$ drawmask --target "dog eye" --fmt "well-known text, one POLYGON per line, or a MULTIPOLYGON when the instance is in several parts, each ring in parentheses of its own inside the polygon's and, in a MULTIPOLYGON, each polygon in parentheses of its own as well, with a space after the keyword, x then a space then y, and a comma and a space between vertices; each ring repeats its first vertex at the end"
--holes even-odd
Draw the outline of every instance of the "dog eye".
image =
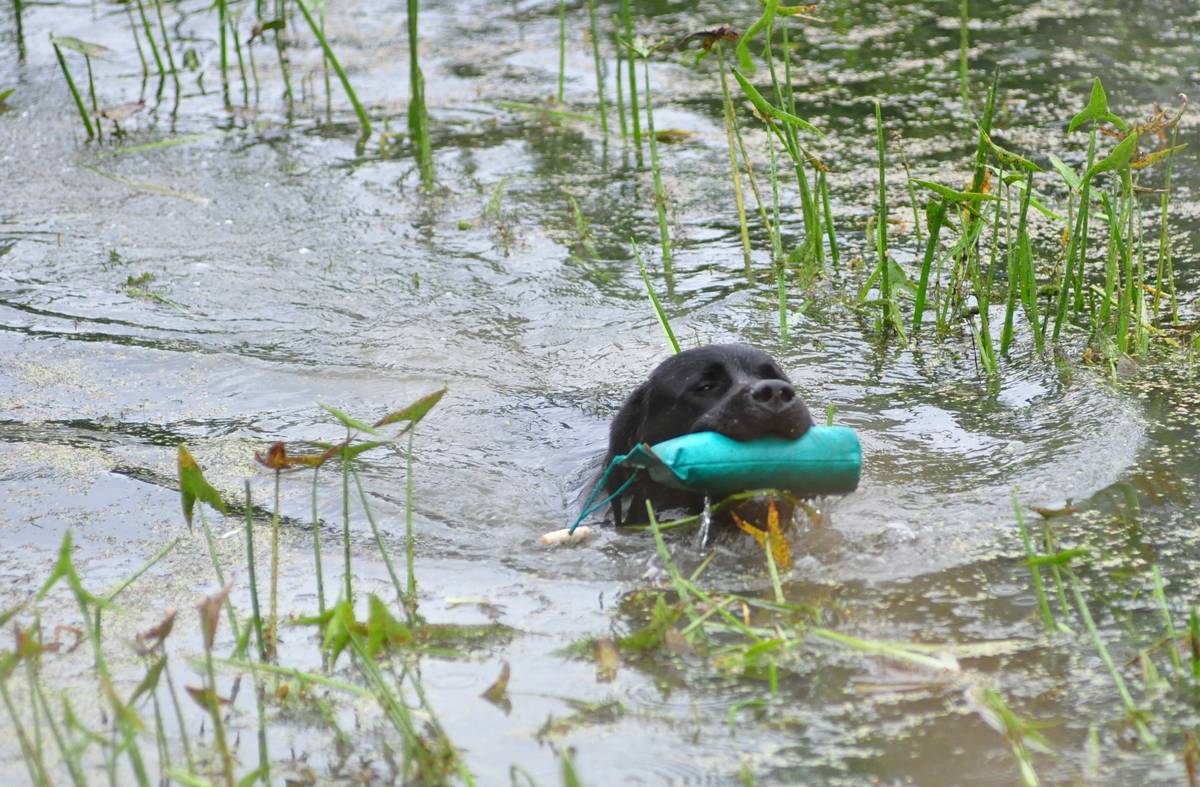
POLYGON ((718 382, 711 380, 703 380, 692 387, 692 391, 698 393, 707 393, 716 390, 719 386, 718 382))

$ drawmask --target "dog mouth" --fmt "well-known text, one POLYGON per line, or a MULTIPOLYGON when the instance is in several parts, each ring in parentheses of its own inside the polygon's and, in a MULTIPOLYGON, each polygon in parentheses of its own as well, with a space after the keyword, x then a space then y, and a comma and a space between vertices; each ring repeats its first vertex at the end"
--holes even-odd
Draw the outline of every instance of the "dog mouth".
POLYGON ((738 441, 745 442, 767 437, 776 437, 793 440, 803 437, 813 424, 812 418, 805 406, 797 398, 785 409, 772 412, 726 408, 706 414, 694 423, 692 432, 712 431, 738 441))

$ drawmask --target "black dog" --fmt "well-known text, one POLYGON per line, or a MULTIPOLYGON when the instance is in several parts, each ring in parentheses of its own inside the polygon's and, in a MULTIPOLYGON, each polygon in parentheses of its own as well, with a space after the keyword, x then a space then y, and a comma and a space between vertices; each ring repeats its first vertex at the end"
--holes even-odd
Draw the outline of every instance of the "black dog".
MULTIPOLYGON (((775 361, 767 354, 744 344, 714 345, 682 352, 661 363, 646 381, 629 396, 611 425, 608 452, 604 466, 641 443, 653 444, 690 433, 713 431, 743 442, 771 435, 797 440, 814 424, 809 411, 775 361)), ((642 474, 621 497, 612 499, 612 509, 616 525, 645 521, 646 500, 656 509, 682 508, 694 514, 702 510, 704 499, 702 494, 665 487, 642 474), (628 498, 627 517, 622 517, 622 498, 628 498)), ((608 494, 613 495, 629 477, 631 471, 618 469, 611 474, 606 485, 608 494)))

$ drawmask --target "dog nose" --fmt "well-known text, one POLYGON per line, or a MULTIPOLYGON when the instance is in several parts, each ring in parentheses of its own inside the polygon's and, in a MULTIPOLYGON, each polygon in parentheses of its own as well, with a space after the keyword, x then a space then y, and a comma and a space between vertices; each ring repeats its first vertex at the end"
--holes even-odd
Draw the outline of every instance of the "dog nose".
POLYGON ((758 381, 751 385, 749 392, 750 397, 757 403, 767 409, 774 410, 782 410, 794 400, 796 395, 794 388, 787 381, 770 379, 758 381))

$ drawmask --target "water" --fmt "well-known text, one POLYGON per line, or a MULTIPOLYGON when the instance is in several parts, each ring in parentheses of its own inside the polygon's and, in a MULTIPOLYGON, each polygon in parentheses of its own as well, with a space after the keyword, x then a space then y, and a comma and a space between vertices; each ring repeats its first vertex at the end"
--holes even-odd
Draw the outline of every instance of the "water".
MULTIPOLYGON (((882 344, 839 293, 862 274, 843 273, 791 297, 791 339, 779 339, 772 282, 743 278, 715 71, 676 58, 653 65, 656 128, 697 132, 686 144, 660 146, 676 245, 675 286, 665 303, 683 343, 749 340, 776 354, 816 413, 834 404, 838 422, 858 428, 867 458, 858 494, 821 504, 828 521, 807 531, 785 585, 790 601, 822 605, 836 630, 872 639, 994 644, 986 655, 961 658, 967 677, 950 683, 821 645, 781 681, 780 698, 761 708, 736 704, 766 696, 761 681, 732 678, 699 660, 631 659, 612 683, 596 682, 594 664, 559 654, 568 643, 644 623, 627 601, 664 577, 648 536, 605 529, 583 549, 544 551, 536 537, 571 522, 602 453, 608 417, 667 350, 627 248, 633 234, 652 252, 657 233, 649 173, 637 171, 631 149, 580 121, 554 122, 495 102, 540 102, 556 89, 557 4, 513 3, 468 13, 445 3, 422 9, 422 62, 428 86, 439 188, 425 196, 404 142, 355 154, 353 116, 334 82, 332 125, 326 123, 319 55, 300 26, 290 57, 299 104, 288 119, 272 47, 256 46, 261 92, 256 109, 224 111, 209 4, 188 1, 166 10, 179 62, 190 47, 203 69, 180 73, 182 96, 142 81, 122 9, 84 4, 37 5, 22 16, 28 59, 18 64, 11 6, 0 12, 0 88, 18 87, 0 118, 0 425, 0 600, 6 609, 41 586, 68 526, 89 588, 115 585, 176 535, 182 544, 127 594, 105 625, 117 644, 179 606, 178 655, 197 653, 192 603, 215 583, 202 540, 182 525, 174 479, 175 444, 186 440, 212 480, 233 500, 249 476, 259 505, 269 501, 271 481, 252 459, 272 441, 337 440, 341 433, 319 402, 371 420, 445 384, 449 393, 417 431, 415 501, 421 610, 431 621, 485 623, 484 600, 519 634, 462 660, 422 660, 431 703, 482 784, 498 783, 513 763, 542 783, 558 783, 555 747, 571 746, 586 783, 733 783, 744 764, 762 783, 962 783, 1014 783, 1018 772, 1006 741, 974 708, 978 686, 996 686, 1022 717, 1062 722, 1044 733, 1064 756, 1034 758, 1047 781, 1180 781, 1182 740, 1170 735, 1159 755, 1132 744, 1113 688, 1086 636, 1043 638, 1010 504, 1014 487, 1025 504, 1078 511, 1055 521, 1060 540, 1092 549, 1088 598, 1119 663, 1156 638, 1147 570, 1160 563, 1179 622, 1196 596, 1195 376, 1176 359, 1114 382, 1080 361, 1082 342, 1071 336, 1062 363, 1036 356, 1024 335, 995 383, 980 373, 968 340, 904 350, 882 344), (108 44, 117 55, 96 67, 102 105, 147 98, 123 142, 85 145, 47 40, 49 31, 108 44), (478 698, 505 660, 512 665, 510 714, 478 698), (596 258, 583 260, 566 195, 574 196, 589 224, 596 258), (568 700, 619 702, 624 712, 578 715, 568 700), (1097 771, 1089 770, 1087 735, 1094 724, 1103 750, 1097 771), (145 288, 170 301, 131 296, 125 282, 149 272, 145 288), (499 188, 499 215, 484 209, 499 188), (138 150, 156 139, 184 144, 138 150)), ((816 149, 830 163, 834 214, 848 264, 863 252, 874 190, 873 98, 879 97, 917 175, 959 185, 975 145, 957 93, 958 4, 837 2, 818 11, 833 24, 800 33, 799 112, 829 133, 816 149)), ((1086 141, 1063 130, 1099 74, 1118 113, 1136 118, 1200 85, 1200 10, 1192 3, 1137 3, 972 3, 971 98, 975 102, 994 64, 1003 67, 1002 142, 1081 163, 1086 141)), ((364 0, 328 9, 328 35, 379 129, 403 130, 408 60, 402 12, 364 0)), ((1185 116, 1176 166, 1172 233, 1181 293, 1200 285, 1197 114, 1185 116)), ((285 610, 310 615, 316 605, 308 534, 310 475, 283 477, 285 610)), ((362 473, 377 517, 398 557, 403 531, 404 457, 388 448, 366 455, 362 473)), ((636 10, 643 33, 675 37, 725 20, 744 28, 756 4, 644 4, 636 10)), ((571 8, 566 100, 593 112, 594 76, 583 6, 571 8)), ((307 752, 318 775, 338 772, 340 759, 312 724, 275 724, 272 753, 307 752)), ((734 549, 711 564, 705 579, 713 588, 767 592, 765 573, 752 551, 734 549)), ((328 587, 338 582, 340 479, 326 471, 321 484, 328 587)), ((356 586, 387 595, 387 577, 362 516, 356 516, 356 586)), ((45 660, 49 685, 92 686, 85 649, 45 660)), ((285 628, 284 651, 299 667, 316 668, 313 630, 285 628)), ((1194 724, 1195 706, 1161 698, 1152 706, 1178 729, 1194 724)), ((892 149, 893 214, 910 224, 895 145, 892 149)), ((66 597, 53 595, 42 624, 77 623, 66 597)), ((111 653, 131 691, 142 671, 118 644, 111 653)), ((692 534, 670 540, 685 567, 701 560, 692 534)), ((767 172, 763 134, 747 132, 759 176, 767 172)), ((902 223, 893 237, 897 258, 910 262, 913 242, 902 223)), ((229 565, 241 566, 240 539, 221 540, 229 565)), ((796 232, 795 195, 784 190, 785 222, 796 232)), ((767 242, 756 235, 755 265, 765 272, 767 242)), ((22 767, 11 742, 2 751, 8 768, 22 767)), ((249 609, 241 570, 234 600, 249 609)), ((340 711, 346 728, 368 710, 340 711)), ((1038 220, 1038 238, 1058 232, 1038 220)))

